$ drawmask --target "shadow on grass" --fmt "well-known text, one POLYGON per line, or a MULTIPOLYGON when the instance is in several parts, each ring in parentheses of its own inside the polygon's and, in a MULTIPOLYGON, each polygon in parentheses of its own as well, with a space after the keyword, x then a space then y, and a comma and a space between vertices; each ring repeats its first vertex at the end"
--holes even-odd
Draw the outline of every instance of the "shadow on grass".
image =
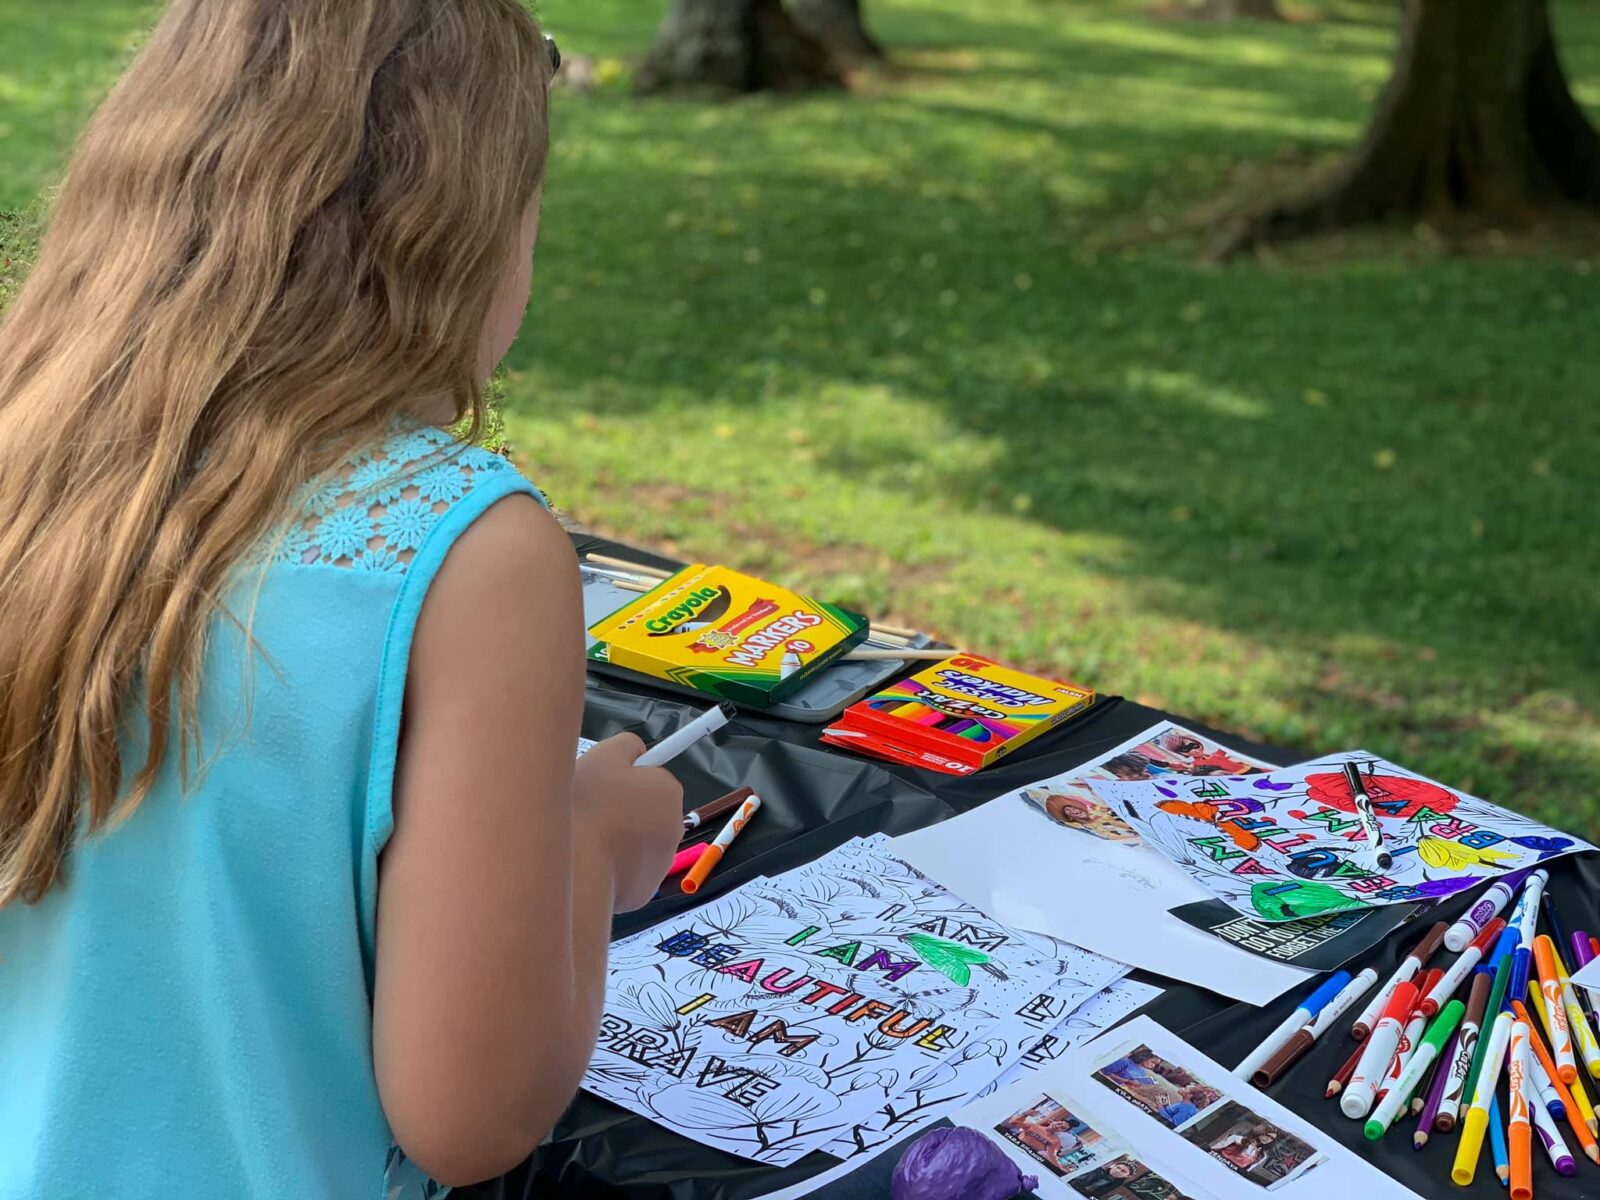
MULTIPOLYGON (((1600 709, 1600 639, 1584 635, 1597 604, 1600 416, 1578 401, 1600 360, 1580 314, 1594 301, 1593 281, 1564 262, 1353 262, 1293 275, 1250 265, 1208 271, 1159 252, 1107 256, 1091 249, 1104 226, 1202 192, 1218 163, 1233 155, 1267 156, 1312 113, 1361 113, 1360 98, 1331 99, 1340 75, 1267 65, 1258 86, 1273 122, 1241 126, 1236 105, 1143 121, 1102 95, 1097 110, 997 105, 998 91, 960 87, 718 109, 597 101, 570 114, 578 143, 552 174, 539 306, 514 366, 536 369, 549 394, 603 415, 701 421, 706 411, 783 411, 837 388, 887 391, 995 448, 982 464, 909 470, 915 431, 868 430, 821 447, 812 482, 862 480, 928 503, 1002 513, 1022 494, 1028 520, 1046 529, 1113 535, 1137 554, 1093 564, 1100 574, 1166 581, 1170 615, 1272 643, 1372 639, 1427 661, 1413 679, 1472 692, 1461 712, 1542 689, 1600 709), (1315 81, 1310 95, 1281 93, 1289 76, 1315 81)), ((1148 48, 1062 60, 1084 98, 1120 79, 1161 73, 1165 90, 1257 89, 1234 70, 1148 48)), ((945 17, 924 29, 924 44, 962 44, 970 32, 1038 57, 1078 53, 1070 29, 1043 48, 1000 26, 945 17)), ((1415 702, 1330 669, 1316 699, 1393 709, 1415 702)), ((1447 741, 1460 730, 1429 716, 1428 738, 1447 741)))

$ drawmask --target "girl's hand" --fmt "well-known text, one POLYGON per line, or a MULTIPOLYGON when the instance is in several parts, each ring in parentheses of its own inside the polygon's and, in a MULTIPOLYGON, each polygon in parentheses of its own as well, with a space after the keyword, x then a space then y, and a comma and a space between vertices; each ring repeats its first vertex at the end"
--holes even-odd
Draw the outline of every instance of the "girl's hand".
POLYGON ((593 831, 599 852, 610 857, 618 913, 642 907, 655 895, 665 877, 683 832, 682 785, 666 768, 634 766, 634 761, 647 749, 641 738, 626 732, 598 743, 576 762, 573 813, 576 828, 593 831))

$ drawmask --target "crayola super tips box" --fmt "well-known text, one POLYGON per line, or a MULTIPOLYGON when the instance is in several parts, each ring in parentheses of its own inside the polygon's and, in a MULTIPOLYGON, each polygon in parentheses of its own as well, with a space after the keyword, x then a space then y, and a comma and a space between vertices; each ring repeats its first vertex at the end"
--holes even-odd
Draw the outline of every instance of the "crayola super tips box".
POLYGON ((769 708, 868 636, 868 620, 863 616, 725 567, 691 564, 588 630, 596 640, 588 657, 757 708, 769 708))
POLYGON ((958 775, 974 773, 1090 707, 1096 695, 1090 688, 1024 674, 977 655, 956 655, 852 705, 822 734, 825 742, 897 762, 958 775))

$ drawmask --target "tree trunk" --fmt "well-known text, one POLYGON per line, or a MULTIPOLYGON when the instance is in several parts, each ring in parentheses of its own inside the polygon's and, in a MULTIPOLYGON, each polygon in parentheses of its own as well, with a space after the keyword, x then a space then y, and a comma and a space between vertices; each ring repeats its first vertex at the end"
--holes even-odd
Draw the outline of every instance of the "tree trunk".
POLYGON ((765 90, 792 91, 840 85, 841 76, 824 49, 796 26, 778 0, 675 0, 635 81, 640 93, 695 91, 734 94, 765 90))
POLYGON ((1401 40, 1396 63, 1363 144, 1341 170, 1303 196, 1246 216, 1225 230, 1215 252, 1220 258, 1274 241, 1332 229, 1397 218, 1521 227, 1574 206, 1600 212, 1600 139, 1571 94, 1557 54, 1546 0, 1404 0, 1401 40))
POLYGON ((1217 20, 1250 19, 1272 21, 1282 21, 1283 17, 1277 6, 1276 0, 1206 0, 1201 9, 1201 16, 1217 20))
POLYGON ((827 50, 836 64, 847 69, 882 60, 885 56, 882 47, 865 27, 861 10, 861 0, 789 0, 788 9, 796 24, 827 50))

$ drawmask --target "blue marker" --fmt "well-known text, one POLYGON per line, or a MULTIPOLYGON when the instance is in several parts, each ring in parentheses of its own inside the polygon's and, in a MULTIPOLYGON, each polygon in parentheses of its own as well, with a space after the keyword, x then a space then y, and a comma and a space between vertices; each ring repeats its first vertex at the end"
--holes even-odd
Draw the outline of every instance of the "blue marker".
POLYGON ((1527 1003, 1532 956, 1529 950, 1519 945, 1514 953, 1509 984, 1503 1002, 1503 1011, 1509 1011, 1512 1000, 1518 1000, 1527 1003))

